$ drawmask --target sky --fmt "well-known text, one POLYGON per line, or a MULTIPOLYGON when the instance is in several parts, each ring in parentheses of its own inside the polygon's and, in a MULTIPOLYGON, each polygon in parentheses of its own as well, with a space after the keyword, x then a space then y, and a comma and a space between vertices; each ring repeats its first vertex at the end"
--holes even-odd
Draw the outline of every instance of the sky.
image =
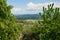
POLYGON ((21 14, 39 14, 37 13, 42 12, 42 8, 43 6, 47 8, 47 5, 50 4, 54 3, 54 7, 59 7, 60 9, 60 0, 7 0, 7 4, 10 5, 14 6, 13 7, 13 9, 11 11, 12 13, 17 15, 18 13, 18 15, 21 14))

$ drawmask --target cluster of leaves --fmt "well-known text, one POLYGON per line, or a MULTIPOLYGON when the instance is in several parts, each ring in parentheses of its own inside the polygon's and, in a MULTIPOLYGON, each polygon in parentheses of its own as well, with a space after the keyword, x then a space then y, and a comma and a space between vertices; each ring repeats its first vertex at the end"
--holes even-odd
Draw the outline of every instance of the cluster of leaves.
POLYGON ((40 35, 40 39, 43 40, 60 40, 60 9, 58 8, 53 8, 53 5, 55 4, 52 4, 48 5, 48 8, 44 8, 43 6, 43 15, 41 16, 43 20, 43 21, 40 22, 40 24, 43 28, 41 31, 40 35))
POLYGON ((12 6, 7 6, 6 1, 7 0, 0 0, 0 40, 18 40, 19 38, 20 29, 19 28, 16 24, 15 20, 16 20, 14 16, 14 15, 11 14, 11 10, 12 6))

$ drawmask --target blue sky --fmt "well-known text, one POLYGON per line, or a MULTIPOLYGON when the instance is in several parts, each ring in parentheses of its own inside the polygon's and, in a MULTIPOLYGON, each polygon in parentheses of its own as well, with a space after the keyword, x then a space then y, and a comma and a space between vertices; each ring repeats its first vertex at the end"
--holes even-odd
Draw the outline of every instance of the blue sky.
POLYGON ((55 3, 54 7, 60 7, 60 0, 7 0, 7 4, 9 5, 13 5, 15 7, 10 11, 14 14, 39 14, 37 13, 42 12, 42 7, 44 7, 42 6, 47 7, 48 4, 55 3))

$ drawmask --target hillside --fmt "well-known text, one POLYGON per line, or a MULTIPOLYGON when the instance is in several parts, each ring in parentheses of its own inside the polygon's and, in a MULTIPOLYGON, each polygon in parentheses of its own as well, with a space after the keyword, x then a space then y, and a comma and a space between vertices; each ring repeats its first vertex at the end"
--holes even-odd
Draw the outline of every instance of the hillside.
POLYGON ((39 14, 25 14, 23 15, 15 15, 17 18, 21 20, 22 19, 39 19, 39 14))

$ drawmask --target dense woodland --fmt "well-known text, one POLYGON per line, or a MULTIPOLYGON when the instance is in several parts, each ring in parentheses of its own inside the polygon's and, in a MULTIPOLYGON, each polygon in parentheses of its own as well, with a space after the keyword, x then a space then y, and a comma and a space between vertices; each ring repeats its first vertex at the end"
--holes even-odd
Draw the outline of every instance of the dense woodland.
POLYGON ((40 19, 39 20, 32 20, 32 19, 30 20, 30 19, 29 20, 21 20, 15 17, 14 15, 12 15, 11 10, 14 7, 10 5, 7 5, 6 1, 7 2, 7 0, 0 0, 0 40, 60 40, 60 8, 53 8, 54 5, 54 3, 53 4, 50 4, 47 6, 47 8, 43 7, 43 13, 39 13, 40 16, 40 19), (41 20, 40 19, 41 19, 41 20))

